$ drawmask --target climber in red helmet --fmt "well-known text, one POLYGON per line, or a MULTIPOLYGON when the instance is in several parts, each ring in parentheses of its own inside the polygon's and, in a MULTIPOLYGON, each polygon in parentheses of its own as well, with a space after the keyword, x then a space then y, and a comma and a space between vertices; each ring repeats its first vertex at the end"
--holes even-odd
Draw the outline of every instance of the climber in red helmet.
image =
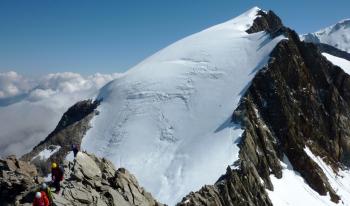
POLYGON ((33 202, 33 206, 50 206, 49 200, 48 199, 45 193, 46 192, 36 192, 34 201, 33 202))

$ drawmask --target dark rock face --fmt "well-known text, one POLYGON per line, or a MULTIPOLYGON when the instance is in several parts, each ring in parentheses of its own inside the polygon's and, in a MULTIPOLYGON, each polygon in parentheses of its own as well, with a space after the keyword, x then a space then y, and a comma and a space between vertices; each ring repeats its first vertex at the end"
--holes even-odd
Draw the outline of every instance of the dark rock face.
POLYGON ((65 112, 54 131, 50 134, 48 138, 53 135, 56 134, 62 130, 75 123, 82 120, 84 118, 93 112, 97 108, 100 103, 99 101, 85 100, 86 101, 81 101, 76 103, 76 104, 69 108, 67 112, 65 112))
POLYGON ((99 112, 96 109, 100 103, 99 101, 86 100, 77 103, 70 108, 68 110, 62 117, 54 131, 52 132, 29 153, 22 156, 21 160, 30 161, 37 166, 40 174, 45 175, 49 172, 50 163, 54 161, 60 163, 61 163, 65 157, 71 150, 71 145, 73 144, 80 145, 83 137, 87 131, 90 127, 89 122, 90 124, 91 119, 99 112), (62 147, 50 157, 47 159, 40 159, 40 157, 36 157, 40 152, 46 149, 52 149, 58 146, 62 147))
POLYGON ((281 19, 272 11, 268 11, 266 14, 264 11, 260 10, 257 14, 261 17, 255 19, 254 23, 253 24, 246 32, 249 33, 254 33, 262 31, 265 31, 269 33, 273 33, 277 31, 283 27, 283 25, 281 19))
POLYGON ((232 121, 240 123, 245 129, 240 145, 240 160, 234 164, 240 167, 230 170, 212 186, 206 186, 197 192, 191 193, 181 201, 180 205, 272 205, 269 199, 265 189, 274 190, 270 178, 270 174, 282 179, 283 174, 280 162, 284 156, 288 158, 294 168, 316 192, 323 196, 329 193, 332 201, 337 203, 340 199, 330 185, 326 176, 322 170, 307 154, 304 150, 306 146, 316 155, 320 156, 336 171, 344 165, 350 166, 350 129, 347 125, 350 125, 350 77, 338 67, 334 66, 321 55, 320 51, 314 44, 301 42, 298 36, 294 31, 279 25, 280 20, 272 19, 277 17, 269 12, 256 20, 253 25, 247 32, 255 32, 263 30, 270 32, 271 36, 283 33, 288 39, 280 42, 272 52, 268 64, 258 72, 242 99, 240 104, 232 116, 232 121))
MULTIPOLYGON (((289 32, 289 39, 278 44, 271 55, 271 59, 267 67, 257 74, 239 108, 246 117, 242 123, 247 127, 247 131, 255 130, 256 134, 250 132, 254 142, 259 146, 264 155, 263 159, 268 159, 265 163, 258 162, 258 172, 267 184, 267 188, 272 189, 269 178, 269 168, 276 177, 281 177, 281 172, 276 155, 280 160, 285 154, 292 164, 294 169, 299 172, 308 184, 321 195, 326 195, 328 191, 333 201, 338 202, 339 198, 331 187, 323 171, 304 151, 306 145, 316 154, 326 158, 336 171, 339 165, 335 162, 341 161, 345 162, 348 152, 347 145, 342 143, 348 141, 349 130, 344 126, 349 123, 347 118, 349 114, 347 98, 340 93, 344 88, 338 84, 338 79, 342 78, 346 83, 347 75, 338 68, 329 63, 318 51, 313 45, 300 42, 295 32, 289 32), (257 135, 264 124, 268 133, 274 135, 257 135), (261 124, 252 123, 253 116, 259 116, 261 124), (256 110, 255 114, 251 110, 256 110), (267 139, 268 144, 264 143, 267 139)), ((249 159, 256 150, 250 150, 246 155, 242 152, 243 159, 249 159)), ((247 148, 244 140, 241 148, 247 148)))

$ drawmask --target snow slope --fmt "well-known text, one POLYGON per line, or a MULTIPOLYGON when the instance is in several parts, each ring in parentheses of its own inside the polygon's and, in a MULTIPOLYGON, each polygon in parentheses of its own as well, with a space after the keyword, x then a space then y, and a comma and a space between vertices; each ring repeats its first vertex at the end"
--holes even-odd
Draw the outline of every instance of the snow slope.
POLYGON ((324 56, 331 62, 335 65, 338 66, 343 69, 343 71, 350 75, 350 61, 347 60, 342 58, 331 55, 327 53, 322 53, 323 57, 324 56))
POLYGON ((341 21, 336 24, 323 29, 317 32, 301 35, 301 39, 308 42, 321 43, 323 43, 328 44, 346 52, 350 53, 350 19, 346 19, 341 21))
POLYGON ((285 37, 280 36, 273 39, 264 32, 249 34, 245 32, 252 24, 257 14, 258 8, 253 8, 238 17, 185 38, 156 53, 101 89, 99 96, 103 101, 99 108, 100 114, 92 121, 92 127, 84 138, 82 144, 82 148, 111 160, 118 166, 126 167, 134 174, 143 186, 162 202, 173 205, 189 192, 197 190, 205 184, 212 184, 224 173, 227 166, 238 159, 238 150, 237 144, 242 133, 240 126, 230 123, 231 116, 246 88, 258 70, 267 62, 269 54, 278 42, 285 37))
POLYGON ((282 173, 283 171, 283 176, 280 180, 273 175, 270 176, 274 189, 273 191, 267 190, 270 199, 274 205, 279 206, 297 206, 306 205, 329 206, 333 206, 337 205, 330 200, 330 196, 321 196, 306 183, 299 173, 293 170, 293 167, 286 156, 284 156, 284 160, 281 164, 283 168, 282 173))
POLYGON ((324 162, 322 158, 313 154, 310 149, 306 147, 305 149, 304 149, 309 156, 310 157, 315 161, 324 172, 328 179, 330 184, 335 191, 340 197, 343 202, 344 205, 350 205, 350 170, 340 170, 336 172, 334 172, 332 168, 324 162))

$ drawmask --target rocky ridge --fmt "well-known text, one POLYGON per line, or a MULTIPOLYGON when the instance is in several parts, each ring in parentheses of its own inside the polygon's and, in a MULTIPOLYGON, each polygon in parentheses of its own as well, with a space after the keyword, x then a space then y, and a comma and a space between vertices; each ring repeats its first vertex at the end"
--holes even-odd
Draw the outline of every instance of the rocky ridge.
POLYGON ((101 101, 84 100, 77 103, 68 109, 63 115, 57 126, 44 140, 34 147, 32 151, 22 156, 21 159, 22 160, 31 162, 38 167, 38 172, 42 175, 48 175, 51 162, 55 162, 62 163, 65 158, 71 149, 71 145, 74 144, 80 146, 82 138, 90 127, 90 122, 94 116, 98 114, 97 108, 101 101), (51 156, 42 158, 39 154, 45 150, 53 151, 53 154, 51 156), (56 148, 60 148, 56 151, 55 150, 56 148))
POLYGON ((139 185, 135 177, 122 167, 116 170, 111 162, 105 159, 100 159, 93 155, 81 152, 80 152, 74 162, 69 162, 64 164, 65 168, 65 175, 66 179, 62 184, 62 193, 59 195, 54 194, 54 201, 56 206, 71 205, 97 205, 106 206, 113 205, 128 206, 132 205, 143 206, 160 206, 163 205, 154 200, 151 194, 147 192, 141 187, 139 185))
MULTIPOLYGON (((96 156, 79 151, 76 161, 72 162, 65 161, 63 165, 65 169, 64 181, 61 183, 62 187, 60 194, 53 194, 53 205, 57 206, 74 205, 80 206, 85 205, 89 205, 110 206, 114 205, 123 206, 163 206, 152 197, 152 195, 140 187, 135 177, 123 168, 115 169, 112 163, 105 159, 97 158, 96 156)), ((4 160, 0 160, 0 167, 2 172, 0 175, 0 187, 1 191, 0 198, 2 205, 31 205, 35 193, 44 179, 37 176, 37 171, 35 166, 23 161, 18 160, 13 156, 4 160)))

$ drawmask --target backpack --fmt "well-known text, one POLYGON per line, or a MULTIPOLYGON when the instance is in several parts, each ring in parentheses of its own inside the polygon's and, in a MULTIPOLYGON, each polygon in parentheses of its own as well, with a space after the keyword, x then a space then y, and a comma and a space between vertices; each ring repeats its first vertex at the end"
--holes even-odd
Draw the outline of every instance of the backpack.
POLYGON ((51 187, 47 187, 47 190, 46 188, 45 192, 50 202, 52 202, 53 198, 52 196, 52 192, 50 188, 51 187))

